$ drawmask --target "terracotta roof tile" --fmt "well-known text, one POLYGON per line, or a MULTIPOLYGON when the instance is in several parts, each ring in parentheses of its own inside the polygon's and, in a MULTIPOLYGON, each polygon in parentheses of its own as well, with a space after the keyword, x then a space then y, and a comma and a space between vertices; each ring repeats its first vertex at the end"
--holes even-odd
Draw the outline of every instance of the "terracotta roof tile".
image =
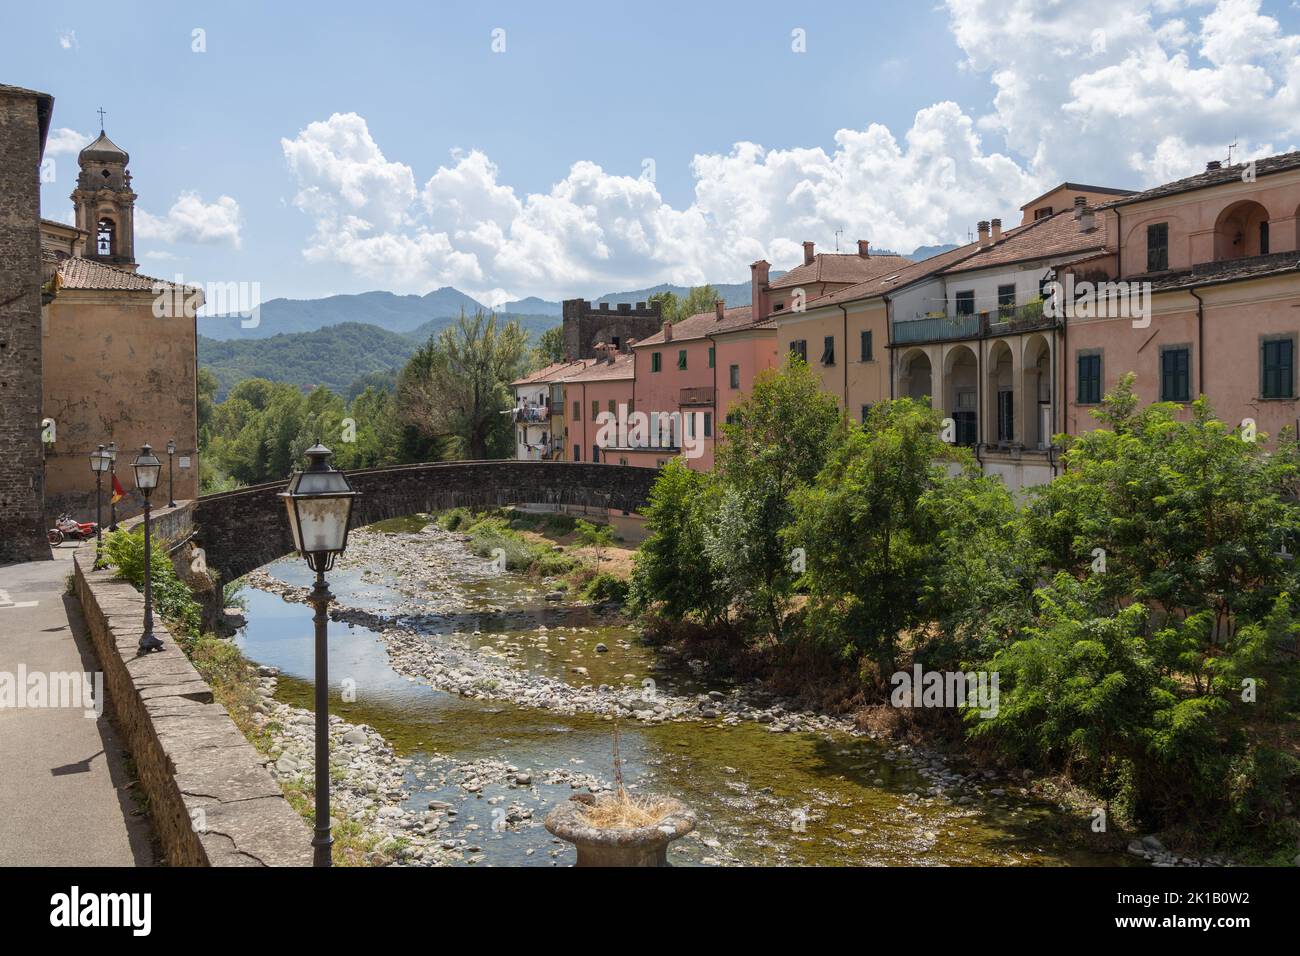
POLYGON ((594 362, 594 359, 581 359, 581 360, 553 363, 543 368, 511 382, 512 386, 547 383, 563 381, 567 376, 580 372, 586 367, 586 363, 594 362))
MULTIPOLYGON (((1129 196, 1103 204, 1098 208, 1108 208, 1136 203, 1240 180, 1247 167, 1245 162, 1205 171, 1193 176, 1163 184, 1129 196)), ((1255 160, 1255 176, 1260 176, 1300 168, 1300 151, 1293 151, 1255 160)))
MULTIPOLYGON (((705 338, 711 335, 754 327, 752 320, 752 307, 747 305, 725 309, 722 320, 717 319, 716 311, 698 313, 681 320, 674 324, 672 330, 672 342, 705 338)), ((664 335, 662 330, 637 342, 632 348, 637 349, 648 346, 665 344, 664 335)))
POLYGON ((567 377, 564 381, 571 382, 587 382, 630 379, 634 378, 634 356, 630 353, 620 353, 612 363, 598 360, 582 371, 567 377))
POLYGON ((978 252, 980 247, 973 243, 915 262, 911 262, 905 267, 844 289, 834 291, 808 301, 807 308, 835 305, 893 292, 933 274, 978 252))
MULTIPOLYGON (((174 283, 137 273, 84 258, 73 257, 62 260, 58 272, 60 288, 78 290, 139 291, 153 292, 156 285, 160 283, 167 288, 175 288, 174 283)), ((198 290, 197 286, 185 286, 198 290)))
POLYGON ((1082 232, 1071 208, 1005 232, 997 243, 943 270, 945 275, 1026 261, 1063 256, 1077 256, 1085 252, 1105 249, 1107 232, 1104 216, 1094 215, 1095 228, 1088 232, 1082 232))
POLYGON ((896 271, 912 262, 898 255, 862 256, 855 253, 820 253, 815 255, 813 263, 800 265, 770 283, 770 288, 776 290, 817 283, 855 283, 862 282, 891 271, 896 271))
POLYGON ((1300 271, 1300 252, 1291 251, 1259 256, 1238 258, 1198 264, 1189 269, 1174 272, 1143 275, 1128 277, 1127 281, 1132 282, 1150 281, 1154 292, 1170 291, 1296 272, 1300 271))

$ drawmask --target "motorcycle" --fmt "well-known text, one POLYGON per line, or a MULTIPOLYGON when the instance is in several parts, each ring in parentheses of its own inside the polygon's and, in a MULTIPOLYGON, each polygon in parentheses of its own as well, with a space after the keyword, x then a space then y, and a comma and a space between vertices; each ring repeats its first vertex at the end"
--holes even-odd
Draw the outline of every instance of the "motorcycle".
POLYGON ((83 541, 95 537, 98 532, 98 525, 94 522, 79 522, 66 513, 59 516, 54 527, 47 532, 47 539, 51 545, 58 545, 67 540, 83 541))

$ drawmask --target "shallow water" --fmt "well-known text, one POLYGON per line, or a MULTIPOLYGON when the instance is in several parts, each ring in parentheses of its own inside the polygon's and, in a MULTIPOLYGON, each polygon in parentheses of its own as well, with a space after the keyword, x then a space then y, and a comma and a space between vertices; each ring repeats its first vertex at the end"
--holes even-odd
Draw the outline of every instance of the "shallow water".
MULTIPOLYGON (((757 723, 668 722, 657 726, 620 720, 620 751, 629 788, 675 795, 696 809, 699 829, 670 850, 673 863, 867 865, 1126 865, 1124 854, 1088 851, 1090 820, 1022 797, 988 795, 971 807, 915 798, 929 786, 903 755, 872 739, 839 734, 774 733, 757 723)), ((381 635, 361 626, 330 622, 331 712, 378 729, 402 755, 411 758, 409 807, 422 809, 431 801, 445 801, 461 809, 448 836, 467 839, 484 865, 561 865, 573 862, 573 848, 552 838, 540 824, 548 808, 575 792, 568 782, 546 783, 547 771, 560 768, 592 774, 607 782, 613 778, 613 723, 603 717, 559 714, 500 701, 469 700, 416 683, 392 670, 381 635), (466 792, 458 766, 487 757, 533 773, 533 789, 487 781, 478 795, 466 792), (493 830, 493 813, 512 804, 533 809, 532 825, 493 830), (341 699, 344 686, 356 690, 355 702, 341 699)), ((585 683, 638 683, 651 676, 660 688, 677 694, 704 689, 695 675, 663 670, 631 630, 603 622, 587 610, 546 603, 543 588, 517 574, 485 577, 480 559, 439 547, 428 556, 456 582, 457 609, 446 611, 446 594, 428 596, 440 612, 427 620, 429 639, 466 641, 527 671, 585 683)), ((279 699, 310 709, 313 661, 311 608, 259 590, 245 589, 248 620, 237 641, 251 660, 281 669, 279 699)), ((330 575, 330 586, 342 604, 380 612, 412 602, 410 580, 384 567, 344 565, 330 575)), ((307 586, 311 577, 302 561, 287 558, 266 568, 286 583, 307 586)), ((421 549, 420 521, 386 522, 383 530, 421 549)))

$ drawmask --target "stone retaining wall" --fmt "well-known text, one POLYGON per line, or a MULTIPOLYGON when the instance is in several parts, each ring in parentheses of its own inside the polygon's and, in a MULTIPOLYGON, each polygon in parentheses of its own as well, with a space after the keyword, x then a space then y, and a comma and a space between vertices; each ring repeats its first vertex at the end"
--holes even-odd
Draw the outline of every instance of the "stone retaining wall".
MULTIPOLYGON (((310 828, 290 806, 259 756, 160 621, 155 621, 155 633, 165 642, 164 650, 140 657, 135 650, 143 628, 143 596, 128 583, 114 578, 114 570, 94 571, 94 540, 84 543, 74 556, 75 588, 104 674, 107 700, 127 741, 168 865, 256 866, 311 864, 310 828)), ((176 541, 188 534, 192 505, 157 512, 161 541, 176 541)), ((121 524, 133 528, 140 518, 121 524)))

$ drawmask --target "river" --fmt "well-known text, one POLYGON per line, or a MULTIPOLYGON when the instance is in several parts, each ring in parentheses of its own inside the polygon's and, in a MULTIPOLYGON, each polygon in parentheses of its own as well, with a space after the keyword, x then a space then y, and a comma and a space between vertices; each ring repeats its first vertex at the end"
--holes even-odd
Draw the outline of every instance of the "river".
MULTIPOLYGON (((405 762, 400 805, 410 812, 445 807, 439 834, 451 863, 483 865, 568 865, 574 860, 573 848, 552 838, 540 823, 549 807, 588 786, 608 786, 613 778, 614 720, 583 709, 604 684, 638 694, 647 685, 668 700, 686 700, 712 689, 735 699, 741 689, 706 685, 691 668, 666 669, 630 628, 597 616, 592 608, 547 600, 548 587, 513 572, 497 573, 455 536, 410 518, 358 530, 329 582, 338 606, 356 612, 330 623, 331 713, 378 731, 405 762), (426 651, 445 655, 432 671, 410 663, 426 651), (381 633, 392 625, 407 635, 397 642, 381 633)), ((686 801, 698 813, 698 830, 673 845, 669 858, 676 865, 1122 865, 1132 862, 1123 853, 1088 849, 1091 818, 1032 798, 1019 784, 952 769, 930 754, 782 713, 780 705, 764 708, 761 722, 736 716, 756 709, 737 705, 732 716, 725 719, 674 720, 671 712, 618 721, 623 778, 633 790, 667 794, 686 801)), ((275 697, 295 707, 311 708, 313 654, 311 608, 257 587, 244 589, 247 622, 236 639, 247 659, 280 670, 275 697)), ((270 582, 290 590, 311 584, 303 561, 288 557, 264 568, 270 582)))

